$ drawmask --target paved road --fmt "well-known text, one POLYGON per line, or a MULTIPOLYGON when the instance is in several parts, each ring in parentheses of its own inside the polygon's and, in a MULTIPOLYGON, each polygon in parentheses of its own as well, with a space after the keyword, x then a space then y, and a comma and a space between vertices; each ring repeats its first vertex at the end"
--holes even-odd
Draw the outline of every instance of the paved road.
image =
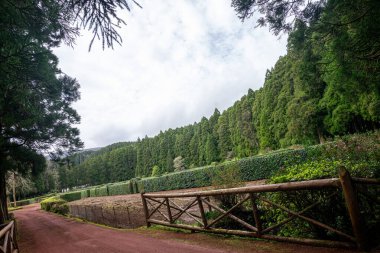
POLYGON ((100 227, 92 224, 83 223, 41 211, 38 205, 32 205, 18 211, 14 212, 18 223, 18 230, 20 235, 19 246, 22 253, 92 253, 97 252, 101 253, 142 252, 185 252, 203 253, 210 252, 224 252, 224 251, 193 245, 186 244, 170 240, 162 240, 131 232, 100 227))

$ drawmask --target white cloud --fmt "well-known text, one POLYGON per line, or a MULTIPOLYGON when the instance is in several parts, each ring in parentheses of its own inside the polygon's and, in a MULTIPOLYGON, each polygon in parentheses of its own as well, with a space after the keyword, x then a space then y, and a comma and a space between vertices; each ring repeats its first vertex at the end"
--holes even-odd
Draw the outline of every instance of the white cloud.
POLYGON ((81 137, 87 148, 102 146, 120 141, 135 140, 139 137, 152 136, 163 130, 183 126, 200 120, 202 116, 210 117, 215 107, 221 110, 228 108, 250 88, 257 89, 262 85, 266 69, 271 68, 279 57, 286 52, 286 38, 279 40, 268 32, 267 28, 254 29, 254 20, 242 24, 228 1, 212 0, 205 1, 167 0, 165 1, 139 1, 143 8, 133 8, 131 13, 119 13, 126 16, 127 26, 120 30, 124 41, 122 47, 116 46, 114 50, 102 51, 99 42, 88 52, 91 36, 87 31, 78 39, 75 48, 62 47, 55 50, 60 60, 60 66, 65 73, 77 78, 81 86, 82 99, 74 105, 83 120, 80 125, 81 137))

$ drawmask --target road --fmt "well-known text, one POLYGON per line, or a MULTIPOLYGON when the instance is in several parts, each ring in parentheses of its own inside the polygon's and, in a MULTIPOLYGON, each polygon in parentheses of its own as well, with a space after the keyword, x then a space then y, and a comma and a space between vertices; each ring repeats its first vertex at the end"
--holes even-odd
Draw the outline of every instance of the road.
POLYGON ((99 252, 110 253, 133 252, 197 252, 201 253, 212 252, 223 252, 223 251, 167 240, 168 241, 147 237, 140 234, 130 233, 126 230, 117 230, 101 227, 91 224, 78 222, 39 210, 38 205, 33 205, 16 212, 15 216, 18 221, 20 240, 19 244, 21 253, 38 253, 72 253, 76 252, 81 253, 99 252))
POLYGON ((286 244, 270 242, 228 238, 212 236, 200 233, 193 234, 187 233, 178 233, 174 231, 142 230, 126 230, 114 229, 77 221, 40 210, 39 205, 35 204, 23 208, 14 212, 17 220, 20 252, 25 253, 95 253, 149 252, 182 253, 190 252, 194 253, 239 252, 307 252, 311 253, 324 252, 350 252, 344 250, 319 248, 303 246, 292 244, 286 244))

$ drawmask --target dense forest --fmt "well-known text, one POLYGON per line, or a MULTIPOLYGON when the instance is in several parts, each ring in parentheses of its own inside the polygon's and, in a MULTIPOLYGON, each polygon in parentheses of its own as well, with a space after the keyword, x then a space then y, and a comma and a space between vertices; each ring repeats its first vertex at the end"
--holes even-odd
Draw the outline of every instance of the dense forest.
POLYGON ((208 118, 204 117, 199 122, 186 126, 161 132, 157 136, 140 138, 135 142, 117 143, 95 152, 84 152, 68 157, 58 169, 61 188, 90 184, 90 185, 125 180, 135 177, 144 177, 163 174, 179 168, 172 163, 174 159, 183 163, 181 169, 202 166, 235 158, 241 158, 268 151, 295 145, 309 145, 319 143, 333 136, 378 129, 380 125, 380 1, 343 1, 329 0, 305 18, 296 19, 288 37, 287 54, 279 58, 274 67, 267 71, 263 87, 255 91, 251 90, 233 105, 222 113, 217 110, 208 118))

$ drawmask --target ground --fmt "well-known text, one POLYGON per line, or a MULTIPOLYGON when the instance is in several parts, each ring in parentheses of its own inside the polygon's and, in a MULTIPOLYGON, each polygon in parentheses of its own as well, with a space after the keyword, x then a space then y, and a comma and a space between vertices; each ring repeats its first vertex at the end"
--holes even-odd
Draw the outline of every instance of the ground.
POLYGON ((266 252, 270 253, 275 252, 311 252, 343 253, 354 252, 347 250, 305 246, 300 245, 265 241, 254 239, 213 235, 202 233, 191 233, 187 232, 155 228, 125 229, 117 229, 84 222, 76 219, 61 216, 40 210, 38 203, 22 208, 14 212, 18 227, 20 252, 25 253, 77 253, 89 253, 148 252, 163 252, 167 253, 176 252, 186 253, 187 252, 201 253, 226 252, 266 252))

